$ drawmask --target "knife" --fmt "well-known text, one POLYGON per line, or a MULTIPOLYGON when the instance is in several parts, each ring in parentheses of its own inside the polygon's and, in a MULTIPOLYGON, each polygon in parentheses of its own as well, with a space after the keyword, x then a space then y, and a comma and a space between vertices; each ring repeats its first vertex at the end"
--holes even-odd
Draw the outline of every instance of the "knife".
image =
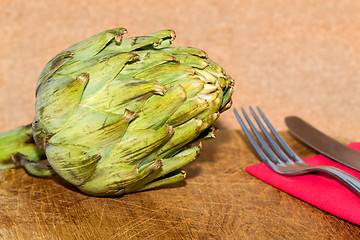
POLYGON ((290 133, 310 147, 324 155, 340 163, 356 170, 360 172, 360 152, 348 147, 333 139, 318 130, 303 120, 295 116, 285 117, 285 123, 289 129, 290 133))

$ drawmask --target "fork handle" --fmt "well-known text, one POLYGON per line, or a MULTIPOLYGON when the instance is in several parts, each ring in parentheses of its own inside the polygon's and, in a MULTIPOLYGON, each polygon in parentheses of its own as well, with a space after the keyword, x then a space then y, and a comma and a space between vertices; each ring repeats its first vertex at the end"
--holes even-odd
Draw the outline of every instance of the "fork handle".
POLYGON ((341 181, 351 190, 360 197, 360 180, 351 175, 344 171, 334 167, 330 166, 317 166, 312 168, 314 170, 325 172, 330 174, 335 177, 341 181))

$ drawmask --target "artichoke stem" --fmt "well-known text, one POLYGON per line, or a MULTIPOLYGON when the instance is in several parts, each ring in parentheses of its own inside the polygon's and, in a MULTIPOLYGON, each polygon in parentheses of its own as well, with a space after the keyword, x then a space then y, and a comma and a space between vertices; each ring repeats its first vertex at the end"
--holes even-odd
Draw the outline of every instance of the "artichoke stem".
POLYGON ((23 156, 30 161, 34 161, 34 162, 42 160, 46 158, 44 152, 38 148, 33 139, 32 134, 32 128, 30 123, 29 125, 23 126, 4 132, 0 133, 0 171, 8 169, 16 168, 22 166, 15 162, 17 156, 19 155, 23 156))

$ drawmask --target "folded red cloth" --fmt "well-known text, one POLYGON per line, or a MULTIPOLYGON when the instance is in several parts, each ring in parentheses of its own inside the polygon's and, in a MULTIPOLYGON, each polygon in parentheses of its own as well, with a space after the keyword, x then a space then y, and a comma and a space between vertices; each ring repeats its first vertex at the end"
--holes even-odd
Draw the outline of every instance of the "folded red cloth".
MULTIPOLYGON (((300 199, 313 205, 325 211, 350 222, 360 225, 360 198, 354 193, 337 180, 326 174, 316 174, 318 173, 288 177, 278 174, 273 171, 264 163, 260 163, 247 167, 245 170, 252 175, 269 184, 300 199)), ((336 167, 343 170, 359 179, 360 179, 360 172, 352 169, 334 161, 320 154, 318 155, 302 159, 306 162, 313 166, 328 165, 336 167)), ((347 146, 360 151, 360 143, 352 143, 347 146)))

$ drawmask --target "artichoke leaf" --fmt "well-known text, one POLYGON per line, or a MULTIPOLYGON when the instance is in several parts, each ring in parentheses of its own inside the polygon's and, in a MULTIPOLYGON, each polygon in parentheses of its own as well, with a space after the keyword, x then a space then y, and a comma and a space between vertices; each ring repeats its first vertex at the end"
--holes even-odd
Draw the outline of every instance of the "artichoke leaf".
POLYGON ((87 83, 89 78, 88 74, 84 73, 78 76, 74 79, 67 76, 59 77, 55 80, 56 79, 51 79, 47 80, 41 88, 38 95, 35 107, 36 113, 36 119, 41 119, 40 122, 45 132, 49 133, 48 134, 57 132, 59 129, 65 125, 77 110, 78 107, 81 100, 83 91, 87 83), (51 98, 47 97, 51 95, 51 98))
POLYGON ((115 39, 116 44, 120 44, 122 40, 122 35, 126 33, 127 31, 126 29, 122 28, 115 28, 113 29, 107 30, 97 34, 66 49, 65 51, 69 51, 74 53, 73 61, 77 60, 86 59, 87 59, 94 56, 103 50, 108 44, 110 42, 115 39))
MULTIPOLYGON (((220 97, 215 97, 210 101, 208 101, 209 105, 210 106, 198 115, 197 114, 197 118, 204 120, 212 114, 217 113, 221 105, 222 98, 219 96, 220 97)), ((215 93, 211 95, 216 96, 217 93, 218 95, 218 92, 215 93)))
POLYGON ((170 29, 166 29, 168 30, 162 30, 149 34, 148 35, 148 36, 152 36, 162 39, 171 39, 172 41, 176 39, 175 38, 176 36, 174 31, 170 29))
POLYGON ((125 110, 124 114, 115 114, 92 111, 85 107, 80 107, 71 122, 49 139, 49 144, 66 145, 81 149, 90 153, 88 154, 94 155, 98 153, 104 154, 108 151, 122 138, 126 131, 130 122, 138 115, 130 110, 125 110))
POLYGON ((141 72, 149 69, 150 68, 163 64, 167 62, 177 62, 179 61, 175 56, 162 51, 148 51, 144 50, 142 51, 136 51, 136 53, 139 57, 139 59, 138 60, 128 64, 125 66, 121 73, 124 75, 133 76, 136 74, 140 74, 141 72))
POLYGON ((53 74, 70 60, 73 58, 73 53, 69 51, 63 51, 57 55, 51 60, 46 64, 39 77, 36 88, 36 96, 37 94, 39 89, 47 79, 53 75, 53 74))
POLYGON ((170 157, 172 154, 176 153, 179 149, 183 147, 194 139, 204 130, 208 127, 209 127, 208 123, 201 120, 197 118, 194 118, 189 121, 185 123, 174 128, 174 134, 166 144, 161 147, 157 152, 155 160, 156 159, 161 159, 170 157))
POLYGON ((14 154, 13 157, 14 162, 15 160, 16 165, 23 167, 27 173, 28 172, 31 175, 39 177, 49 177, 53 176, 56 172, 54 170, 50 165, 46 159, 41 160, 35 159, 37 160, 32 160, 28 158, 29 157, 25 155, 18 152, 19 153, 14 154))
POLYGON ((207 82, 194 75, 190 75, 183 78, 173 81, 169 82, 166 84, 164 85, 168 88, 169 88, 175 85, 180 85, 183 87, 184 87, 187 98, 191 98, 195 96, 201 91, 204 89, 204 84, 207 82))
MULTIPOLYGON (((202 132, 194 141, 197 142, 204 140, 211 139, 215 138, 215 134, 218 129, 217 128, 215 125, 211 125, 211 126, 202 132)), ((214 122, 218 117, 220 115, 216 116, 215 114, 215 118, 216 117, 214 121, 210 121, 214 119, 213 117, 211 120, 209 118, 209 125, 210 123, 210 122, 214 122)))
POLYGON ((109 166, 121 164, 135 165, 138 160, 142 159, 151 154, 166 143, 171 139, 174 133, 174 129, 170 126, 164 126, 158 129, 139 129, 141 130, 128 129, 125 134, 122 138, 113 149, 106 154, 104 154, 103 159, 99 163, 99 167, 109 166))
POLYGON ((167 90, 165 86, 162 85, 155 81, 149 82, 132 78, 126 75, 119 74, 106 88, 103 89, 97 94, 83 101, 82 104, 97 109, 95 110, 106 112, 119 114, 123 113, 125 108, 127 108, 135 112, 144 104, 146 100, 154 94, 164 95, 167 90), (118 94, 121 92, 125 93, 127 94, 118 94), (130 102, 135 103, 131 106, 130 102))
POLYGON ((180 63, 185 66, 194 67, 194 68, 203 69, 209 65, 209 61, 208 59, 199 57, 195 55, 187 54, 179 54, 175 56, 179 59, 180 63))
POLYGON ((158 169, 162 167, 162 162, 159 160, 154 162, 145 168, 144 171, 138 172, 137 166, 135 165, 118 164, 109 166, 104 166, 98 167, 94 173, 88 180, 78 187, 82 192, 95 196, 119 196, 125 194, 125 187, 140 181, 145 178, 158 169))
POLYGON ((205 69, 212 74, 217 77, 224 77, 226 74, 224 70, 220 65, 209 59, 208 62, 209 62, 209 66, 205 69))
POLYGON ((226 111, 224 110, 223 110, 226 105, 231 101, 231 97, 234 91, 234 89, 235 88, 231 87, 227 89, 223 95, 223 97, 221 105, 221 112, 226 111))
POLYGON ((157 179, 139 188, 131 189, 130 189, 125 192, 137 192, 149 190, 160 187, 164 185, 166 185, 176 183, 184 180, 186 176, 186 175, 185 171, 177 170, 174 171, 168 174, 162 178, 157 179))
POLYGON ((209 108, 209 104, 206 100, 201 98, 197 96, 194 97, 185 101, 177 110, 167 121, 166 124, 170 125, 175 127, 195 117, 202 112, 208 108, 209 108))
POLYGON ((139 113, 139 117, 133 121, 129 127, 129 129, 136 129, 147 128, 156 129, 164 125, 169 118, 186 100, 186 96, 184 88, 179 85, 177 85, 167 90, 164 96, 152 96, 144 105, 139 113))
POLYGON ((161 64, 143 71, 134 75, 135 78, 141 79, 145 81, 152 81, 157 80, 160 84, 164 85, 169 82, 174 80, 183 78, 190 75, 194 75, 195 74, 195 70, 189 67, 180 65, 176 63, 166 62, 168 63, 161 64))
POLYGON ((75 75, 79 72, 87 72, 90 76, 90 80, 83 94, 83 100, 95 94, 101 90, 110 82, 115 78, 125 65, 127 63, 134 60, 138 56, 133 53, 120 53, 118 54, 107 55, 102 57, 94 57, 88 60, 84 61, 75 62, 58 71, 56 75, 75 75))
POLYGON ((50 164, 62 178, 74 185, 78 186, 84 182, 91 177, 94 172, 96 168, 97 164, 101 157, 101 155, 99 154, 92 155, 81 149, 70 146, 53 144, 48 144, 46 148, 46 153, 48 160, 50 164))
POLYGON ((132 52, 138 49, 146 46, 151 45, 160 41, 160 38, 155 37, 151 36, 140 36, 138 37, 133 37, 122 40, 121 44, 119 44, 113 43, 108 46, 107 47, 100 55, 105 54, 116 52, 132 52))
POLYGON ((166 39, 170 38, 171 40, 173 37, 173 31, 166 30, 162 30, 145 36, 141 36, 133 37, 122 40, 121 44, 109 44, 104 51, 104 53, 113 52, 131 52, 144 47, 149 46, 153 47, 154 45, 158 45, 166 39))
POLYGON ((162 51, 172 54, 176 55, 181 54, 189 54, 194 55, 200 57, 207 57, 207 55, 203 50, 191 47, 170 47, 162 49, 162 51))
POLYGON ((224 107, 222 107, 220 112, 222 113, 223 112, 229 109, 230 107, 231 109, 232 103, 231 99, 224 107))
MULTIPOLYGON (((183 180, 185 176, 184 172, 178 173, 175 176, 173 175, 166 177, 166 175, 175 171, 195 160, 196 160, 200 153, 201 147, 201 142, 199 145, 189 148, 183 150, 171 158, 162 159, 162 167, 158 169, 151 174, 147 177, 138 182, 128 186, 125 189, 126 192, 130 192, 146 190, 157 187, 167 184, 177 182, 183 180)), ((146 165, 142 167, 146 169, 146 165)))

